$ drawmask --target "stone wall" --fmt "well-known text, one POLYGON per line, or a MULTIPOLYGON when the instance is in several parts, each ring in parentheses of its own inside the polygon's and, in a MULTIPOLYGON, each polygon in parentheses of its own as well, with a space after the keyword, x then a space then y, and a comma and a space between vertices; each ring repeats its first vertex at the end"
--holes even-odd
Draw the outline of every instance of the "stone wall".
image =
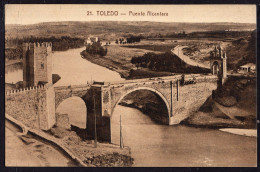
POLYGON ((193 84, 189 84, 185 85, 179 87, 179 96, 178 100, 174 99, 173 98, 173 102, 172 117, 170 117, 170 125, 177 124, 178 124, 194 112, 198 110, 200 107, 207 99, 212 94, 212 90, 214 90, 217 88, 217 84, 215 80, 213 79, 211 80, 207 80, 193 84))
POLYGON ((54 105, 48 107, 46 106, 51 104, 53 98, 50 93, 53 88, 54 87, 41 86, 37 86, 39 87, 32 87, 19 90, 13 90, 9 92, 6 93, 5 98, 5 112, 9 115, 25 124, 27 126, 33 128, 47 130, 49 129, 54 125, 55 121, 55 114, 53 109, 54 105))
POLYGON ((184 79, 182 84, 180 84, 182 77, 180 76, 168 77, 164 77, 160 79, 156 79, 152 80, 148 79, 143 79, 138 82, 134 82, 128 81, 126 83, 112 84, 110 86, 111 94, 110 92, 111 100, 111 112, 110 116, 114 115, 113 114, 113 110, 119 101, 125 96, 130 93, 134 91, 143 89, 152 91, 160 97, 164 101, 166 106, 168 110, 170 120, 163 119, 162 123, 174 124, 178 124, 189 115, 191 111, 196 111, 205 100, 211 95, 212 91, 217 88, 217 77, 210 75, 203 75, 198 74, 194 75, 185 75, 184 79))
POLYGON ((93 135, 95 127, 95 113, 96 115, 96 119, 98 139, 110 141, 111 132, 110 134, 110 121, 115 107, 123 97, 134 91, 142 89, 149 90, 153 92, 163 100, 166 106, 168 113, 168 117, 161 117, 159 120, 165 124, 171 125, 180 123, 184 119, 193 112, 197 110, 211 94, 213 90, 217 88, 217 76, 193 75, 187 75, 183 78, 179 75, 176 76, 137 80, 99 84, 89 84, 77 86, 70 86, 53 88, 52 84, 44 86, 21 90, 8 92, 6 95, 6 113, 30 127, 46 130, 50 129, 56 123, 55 113, 56 109, 61 102, 67 98, 74 96, 77 96, 83 99, 87 106, 87 128, 88 134, 93 135), (95 98, 95 105, 94 102, 94 96, 95 98))

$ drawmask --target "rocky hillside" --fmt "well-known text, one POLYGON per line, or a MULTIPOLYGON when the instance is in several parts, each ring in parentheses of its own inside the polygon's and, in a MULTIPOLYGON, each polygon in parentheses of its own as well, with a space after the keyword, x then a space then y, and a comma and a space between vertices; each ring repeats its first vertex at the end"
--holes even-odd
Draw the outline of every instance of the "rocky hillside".
POLYGON ((230 69, 234 69, 238 67, 247 63, 256 63, 256 30, 254 30, 251 34, 251 35, 247 37, 243 37, 236 40, 232 41, 231 45, 227 47, 226 51, 228 56, 228 68, 230 69))
POLYGON ((200 109, 197 113, 194 114, 184 121, 184 123, 189 125, 196 126, 211 127, 215 128, 224 127, 250 128, 256 128, 256 106, 257 108, 256 101, 256 78, 238 77, 230 77, 223 86, 223 87, 217 90, 213 96, 213 100, 210 96, 208 99, 200 109))

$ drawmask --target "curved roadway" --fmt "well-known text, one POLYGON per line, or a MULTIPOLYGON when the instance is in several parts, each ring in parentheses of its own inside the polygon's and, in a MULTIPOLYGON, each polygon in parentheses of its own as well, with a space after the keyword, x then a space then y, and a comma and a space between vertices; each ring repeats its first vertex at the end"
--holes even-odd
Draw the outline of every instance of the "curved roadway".
POLYGON ((188 47, 186 46, 176 46, 175 48, 170 51, 177 56, 183 61, 189 65, 194 66, 198 66, 198 67, 210 69, 210 67, 206 65, 199 63, 191 59, 189 59, 191 58, 183 54, 183 48, 188 47))

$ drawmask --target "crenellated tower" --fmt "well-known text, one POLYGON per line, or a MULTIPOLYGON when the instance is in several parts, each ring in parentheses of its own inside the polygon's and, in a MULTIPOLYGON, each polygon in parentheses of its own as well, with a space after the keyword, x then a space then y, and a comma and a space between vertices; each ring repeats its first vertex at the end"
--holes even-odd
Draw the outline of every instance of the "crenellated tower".
POLYGON ((45 42, 43 43, 23 43, 23 79, 24 87, 36 86, 40 83, 44 84, 48 83, 52 83, 52 43, 45 42))

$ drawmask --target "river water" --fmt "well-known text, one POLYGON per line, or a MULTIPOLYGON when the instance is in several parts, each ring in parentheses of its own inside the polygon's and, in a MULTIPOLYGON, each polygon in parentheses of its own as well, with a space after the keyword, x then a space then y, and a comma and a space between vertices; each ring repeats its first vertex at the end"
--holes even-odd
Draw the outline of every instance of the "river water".
MULTIPOLYGON (((131 147, 132 155, 135 160, 134 166, 256 166, 256 137, 250 137, 235 135, 212 129, 205 129, 189 127, 181 125, 172 126, 160 125, 151 120, 148 116, 135 109, 118 105, 113 114, 112 123, 119 125, 119 116, 122 115, 122 124, 123 142, 125 146, 131 147)), ((99 81, 114 81, 123 80, 118 73, 115 72, 89 62, 81 58, 80 53, 84 48, 70 50, 63 52, 53 52, 53 73, 60 75, 61 79, 54 86, 84 84, 88 81, 94 80, 99 81)), ((86 110, 81 100, 73 99, 66 103, 62 103, 57 110, 63 113, 69 113, 71 117, 77 113, 77 119, 81 119, 85 118, 86 110)), ((22 69, 16 69, 6 73, 6 82, 15 83, 22 79, 22 69)), ((112 128, 112 132, 114 139, 119 139, 119 131, 112 128)))
MULTIPOLYGON (((84 59, 80 56, 80 52, 84 50, 84 48, 78 48, 76 49, 71 49, 66 51, 58 52, 54 52, 52 55, 53 58, 52 71, 53 74, 57 74, 62 78, 53 86, 61 86, 76 85, 85 84, 89 81, 93 80, 98 81, 118 81, 123 80, 118 73, 115 72, 108 69, 92 63, 84 59)), ((14 68, 7 70, 5 75, 5 79, 7 83, 15 83, 23 80, 23 69, 13 69, 14 68)))

